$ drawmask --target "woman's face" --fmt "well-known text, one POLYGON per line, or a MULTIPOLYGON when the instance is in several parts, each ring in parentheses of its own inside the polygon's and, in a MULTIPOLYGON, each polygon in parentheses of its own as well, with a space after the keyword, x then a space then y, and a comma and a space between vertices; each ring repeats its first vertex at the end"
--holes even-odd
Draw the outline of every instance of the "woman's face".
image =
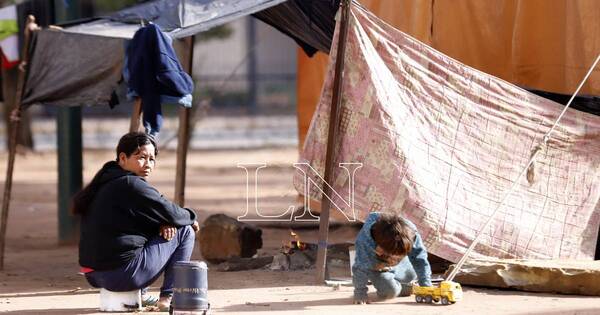
POLYGON ((122 151, 119 155, 119 165, 125 170, 132 172, 137 175, 147 180, 155 165, 155 147, 151 144, 147 144, 139 147, 140 148, 128 157, 122 151))

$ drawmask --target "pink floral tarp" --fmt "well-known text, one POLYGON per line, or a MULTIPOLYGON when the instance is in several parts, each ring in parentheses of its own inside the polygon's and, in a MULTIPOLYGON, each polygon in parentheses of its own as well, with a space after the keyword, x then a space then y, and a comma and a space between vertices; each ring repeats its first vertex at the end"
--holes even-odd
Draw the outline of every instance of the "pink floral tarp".
MULTIPOLYGON (((339 136, 337 140, 335 163, 361 163, 362 167, 336 167, 331 185, 337 193, 331 197, 336 206, 330 211, 340 211, 348 217, 362 220, 372 211, 397 211, 416 224, 430 252, 453 262, 459 259, 528 161, 535 147, 558 117, 563 106, 530 93, 509 83, 461 64, 388 25, 361 7, 352 5, 346 51, 339 136), (348 186, 354 171, 353 187, 348 186)), ((569 109, 531 169, 520 182, 496 217, 472 255, 476 257, 571 259, 588 259, 593 258, 600 219, 600 117, 569 109)), ((322 185, 314 170, 323 177, 337 43, 333 44, 327 79, 299 161, 311 165, 297 172, 294 181, 297 190, 305 195, 305 173, 312 182, 322 185)), ((321 193, 313 184, 307 195, 320 201, 321 193)))

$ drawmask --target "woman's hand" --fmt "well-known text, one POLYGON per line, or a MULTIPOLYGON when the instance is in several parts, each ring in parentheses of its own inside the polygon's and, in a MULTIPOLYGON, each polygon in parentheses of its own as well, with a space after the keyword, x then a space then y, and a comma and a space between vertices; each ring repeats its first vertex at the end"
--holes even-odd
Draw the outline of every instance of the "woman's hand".
POLYGON ((193 229, 196 233, 199 231, 200 227, 198 221, 193 221, 195 222, 191 225, 193 229))
POLYGON ((175 235, 177 231, 177 228, 172 226, 165 225, 161 225, 159 229, 159 235, 166 239, 168 241, 170 241, 175 235))

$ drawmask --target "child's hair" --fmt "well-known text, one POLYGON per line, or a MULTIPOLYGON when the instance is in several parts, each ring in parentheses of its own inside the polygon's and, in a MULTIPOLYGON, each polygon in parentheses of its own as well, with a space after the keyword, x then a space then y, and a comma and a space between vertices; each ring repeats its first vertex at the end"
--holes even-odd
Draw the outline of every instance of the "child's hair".
POLYGON ((71 207, 71 213, 80 215, 85 214, 101 185, 100 180, 104 172, 113 165, 119 161, 119 154, 124 153, 128 157, 137 152, 142 146, 150 144, 154 145, 154 152, 156 157, 158 154, 158 148, 153 137, 141 132, 130 132, 121 137, 116 149, 116 160, 105 164, 96 174, 89 184, 73 196, 71 207))
POLYGON ((371 226, 371 235, 377 245, 381 247, 383 250, 392 255, 406 255, 411 251, 415 236, 415 232, 400 216, 393 214, 382 213, 376 222, 371 226))

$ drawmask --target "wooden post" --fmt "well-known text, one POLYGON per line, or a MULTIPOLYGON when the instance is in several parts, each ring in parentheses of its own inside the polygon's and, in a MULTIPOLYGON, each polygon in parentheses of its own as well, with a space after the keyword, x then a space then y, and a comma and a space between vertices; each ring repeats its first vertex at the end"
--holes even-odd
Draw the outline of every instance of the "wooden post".
MULTIPOLYGON (((324 177, 325 183, 331 183, 333 174, 336 144, 339 122, 339 109, 341 102, 345 49, 348 30, 348 25, 350 5, 350 0, 343 0, 342 2, 340 27, 338 37, 333 92, 332 100, 329 119, 328 140, 327 145, 325 171, 324 177)), ((329 223, 329 212, 331 204, 328 198, 332 193, 330 186, 324 184, 321 205, 318 248, 316 264, 317 272, 317 276, 316 280, 318 284, 322 284, 326 278, 326 263, 329 223)))
POLYGON ((130 132, 136 132, 140 130, 141 121, 142 103, 141 97, 136 97, 134 102, 130 123, 130 132))
POLYGON ((2 206, 2 212, 0 216, 0 270, 4 270, 4 253, 6 237, 7 223, 9 211, 13 175, 16 151, 17 139, 19 125, 21 113, 21 106, 22 96, 25 85, 27 66, 27 62, 29 58, 29 49, 32 32, 37 29, 37 24, 35 24, 35 17, 28 15, 26 23, 26 28, 24 32, 24 39, 23 56, 22 61, 19 67, 19 71, 17 85, 17 90, 15 98, 17 105, 15 109, 11 114, 11 120, 14 125, 12 128, 6 128, 10 130, 9 140, 9 154, 2 206))
MULTIPOLYGON (((177 158, 176 170, 175 193, 174 199, 176 203, 183 207, 185 202, 186 163, 187 156, 190 138, 190 124, 191 108, 179 108, 179 126, 178 135, 177 158)), ((184 55, 183 62, 183 66, 189 75, 193 77, 193 61, 194 35, 185 39, 186 46, 187 50, 182 54, 184 55)))

